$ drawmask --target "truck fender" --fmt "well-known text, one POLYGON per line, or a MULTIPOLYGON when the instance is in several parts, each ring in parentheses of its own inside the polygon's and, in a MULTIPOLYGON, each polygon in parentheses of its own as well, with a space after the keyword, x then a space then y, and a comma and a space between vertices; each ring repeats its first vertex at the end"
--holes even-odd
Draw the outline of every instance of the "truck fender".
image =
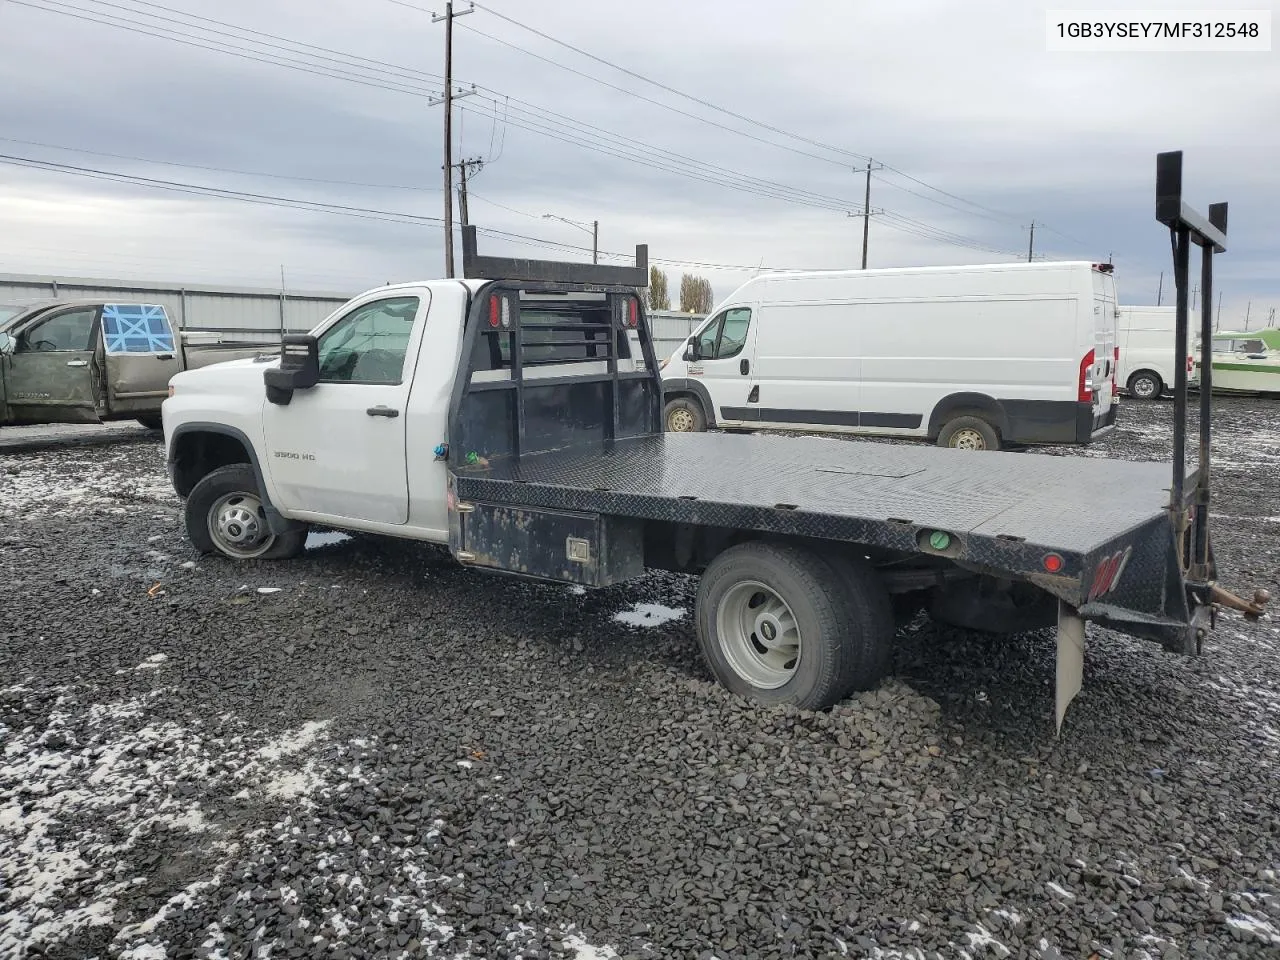
POLYGON ((223 424, 197 421, 180 425, 175 429, 169 442, 168 469, 176 487, 178 465, 176 453, 180 448, 182 437, 194 434, 215 434, 235 440, 243 449, 253 472, 269 527, 274 534, 281 535, 300 528, 302 524, 283 516, 271 503, 267 487, 256 449, 246 434, 238 428, 223 424))
POLYGON ((662 380, 663 396, 663 405, 674 396, 685 394, 694 396, 701 404, 705 414, 707 426, 713 428, 717 426, 716 411, 709 392, 703 384, 691 378, 674 378, 662 380))

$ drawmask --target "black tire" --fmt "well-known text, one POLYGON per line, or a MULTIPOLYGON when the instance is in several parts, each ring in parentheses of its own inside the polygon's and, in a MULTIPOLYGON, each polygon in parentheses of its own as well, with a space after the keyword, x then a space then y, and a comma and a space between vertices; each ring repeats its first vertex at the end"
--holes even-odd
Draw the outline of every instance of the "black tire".
POLYGON ((856 687, 873 686, 882 676, 893 628, 885 629, 888 599, 877 584, 867 585, 863 571, 854 567, 843 569, 821 555, 789 546, 752 542, 731 547, 713 560, 700 581, 696 605, 696 630, 703 658, 719 683, 734 694, 766 704, 790 704, 802 709, 819 710, 837 703, 856 687), (784 683, 758 684, 733 662, 750 655, 745 644, 764 649, 756 633, 736 641, 729 629, 723 639, 719 627, 721 620, 732 624, 737 596, 750 596, 749 610, 755 585, 760 583, 780 599, 794 619, 800 635, 799 651, 784 683))
POLYGON ((1000 450, 1000 439, 996 430, 988 421, 977 416, 968 415, 955 418, 944 424, 938 436, 937 446, 959 449, 984 450, 1000 450))
POLYGON ((1138 370, 1129 377, 1126 385, 1128 393, 1134 398, 1142 400, 1157 400, 1164 394, 1164 384, 1160 375, 1153 371, 1147 370, 1138 370))
POLYGON ((875 571, 866 561, 833 553, 826 558, 840 579, 842 588, 837 600, 845 606, 851 629, 849 637, 853 639, 846 660, 847 667, 845 696, 851 692, 868 690, 877 686, 892 669, 893 639, 899 626, 909 622, 916 616, 914 611, 900 624, 899 613, 906 613, 888 593, 875 571))
POLYGON ((163 426, 162 418, 160 414, 152 414, 135 417, 136 421, 144 427, 151 430, 160 430, 163 426))
POLYGON ((307 533, 306 527, 283 534, 267 534, 253 548, 237 553, 211 531, 211 514, 221 501, 238 495, 242 498, 239 504, 255 515, 264 530, 267 520, 261 507, 262 497, 252 468, 246 464, 234 464, 214 470, 197 483, 186 500, 184 516, 188 539, 201 554, 216 553, 233 560, 275 560, 292 558, 304 550, 307 533))
POLYGON ((664 427, 667 432, 702 432, 706 430, 706 417, 701 405, 698 401, 687 397, 676 397, 667 402, 664 409, 664 427), (673 414, 677 422, 680 426, 673 426, 673 414))

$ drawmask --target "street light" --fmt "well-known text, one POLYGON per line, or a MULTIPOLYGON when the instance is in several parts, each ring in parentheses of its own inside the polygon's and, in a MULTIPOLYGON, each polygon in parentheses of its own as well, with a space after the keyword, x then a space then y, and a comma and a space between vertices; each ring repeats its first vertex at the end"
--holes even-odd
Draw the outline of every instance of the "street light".
POLYGON ((593 263, 598 263, 598 222, 593 220, 589 229, 585 224, 556 215, 547 213, 543 215, 543 219, 552 219, 560 221, 583 230, 591 234, 593 239, 593 263))

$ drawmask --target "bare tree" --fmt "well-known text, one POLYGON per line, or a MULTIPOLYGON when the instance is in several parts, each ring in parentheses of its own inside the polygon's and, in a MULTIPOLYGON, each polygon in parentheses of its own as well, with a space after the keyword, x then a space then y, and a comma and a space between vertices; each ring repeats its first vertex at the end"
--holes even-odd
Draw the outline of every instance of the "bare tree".
POLYGON ((681 279, 680 296, 680 311, 705 314, 709 312, 714 304, 713 293, 710 283, 705 278, 689 274, 683 274, 681 279))
POLYGON ((655 266, 650 267, 650 281, 648 291, 648 309, 653 310, 670 310, 670 299, 667 275, 655 266))

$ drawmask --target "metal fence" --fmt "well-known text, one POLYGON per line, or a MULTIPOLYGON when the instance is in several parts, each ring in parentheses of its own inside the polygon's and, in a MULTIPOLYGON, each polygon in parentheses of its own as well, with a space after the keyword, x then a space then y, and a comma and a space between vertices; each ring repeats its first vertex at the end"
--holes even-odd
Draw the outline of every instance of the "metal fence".
POLYGON ((705 314, 684 313, 677 311, 649 311, 647 315, 651 326, 655 352, 660 359, 670 356, 697 328, 706 318, 705 314))
POLYGON ((112 300, 153 303, 164 306, 172 321, 184 330, 217 332, 233 339, 267 342, 285 332, 306 332, 351 298, 343 293, 271 290, 192 284, 26 275, 0 274, 0 303, 56 299, 112 300))

